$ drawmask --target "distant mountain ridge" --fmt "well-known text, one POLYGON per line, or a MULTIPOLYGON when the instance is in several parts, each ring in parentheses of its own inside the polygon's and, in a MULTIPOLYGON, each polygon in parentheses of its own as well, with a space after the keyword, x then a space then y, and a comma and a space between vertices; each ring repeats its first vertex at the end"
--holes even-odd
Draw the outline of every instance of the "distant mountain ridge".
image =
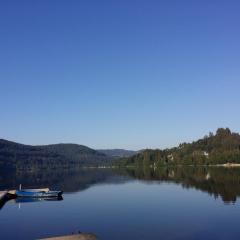
POLYGON ((74 144, 62 144, 64 143, 57 144, 37 146, 26 145, 17 143, 2 139, 0 139, 0 169, 8 168, 13 169, 24 169, 47 168, 67 167, 76 166, 95 166, 108 164, 111 162, 112 158, 106 155, 88 147, 82 145, 74 144))
POLYGON ((119 158, 125 157, 129 157, 134 155, 138 153, 138 151, 129 150, 121 149, 98 149, 97 151, 102 153, 110 157, 119 158))

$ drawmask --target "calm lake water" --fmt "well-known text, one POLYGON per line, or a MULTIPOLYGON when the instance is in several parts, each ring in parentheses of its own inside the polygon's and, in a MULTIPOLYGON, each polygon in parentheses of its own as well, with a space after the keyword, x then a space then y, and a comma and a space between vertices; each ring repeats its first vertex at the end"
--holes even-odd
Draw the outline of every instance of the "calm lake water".
POLYGON ((63 201, 44 201, 28 202, 13 200, 7 202, 0 208, 0 238, 5 240, 10 239, 34 239, 58 235, 75 233, 79 231, 95 233, 101 240, 165 239, 240 239, 240 203, 239 199, 240 193, 240 169, 208 168, 198 168, 190 167, 186 168, 164 168, 156 170, 150 169, 112 170, 108 169, 88 170, 41 171, 36 173, 0 173, 0 190, 8 188, 16 188, 20 182, 25 187, 48 187, 64 190, 63 201))

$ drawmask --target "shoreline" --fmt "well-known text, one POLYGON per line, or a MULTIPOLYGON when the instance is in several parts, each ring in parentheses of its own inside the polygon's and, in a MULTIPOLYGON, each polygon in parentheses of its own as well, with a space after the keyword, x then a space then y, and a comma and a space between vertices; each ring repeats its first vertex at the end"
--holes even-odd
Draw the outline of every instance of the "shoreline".
MULTIPOLYGON (((163 165, 155 168, 156 170, 156 168, 169 167, 224 167, 229 168, 240 167, 240 163, 232 163, 228 162, 230 163, 218 164, 210 164, 206 165, 208 164, 202 165, 204 164, 200 164, 192 165, 194 164, 189 165, 181 164, 171 165, 173 164, 169 165, 163 165)), ((144 166, 139 166, 130 165, 126 166, 116 166, 112 168, 137 168, 142 167, 144 166)), ((149 168, 153 168, 154 169, 154 167, 150 165, 149 168)))

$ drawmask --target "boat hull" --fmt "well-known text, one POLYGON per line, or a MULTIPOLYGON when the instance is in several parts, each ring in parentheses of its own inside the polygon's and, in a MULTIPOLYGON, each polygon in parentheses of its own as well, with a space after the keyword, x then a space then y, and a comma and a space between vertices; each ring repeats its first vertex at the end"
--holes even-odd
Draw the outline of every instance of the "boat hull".
POLYGON ((44 198, 59 197, 61 196, 63 192, 61 191, 46 191, 48 192, 42 191, 33 191, 24 190, 20 190, 16 191, 16 193, 17 198, 18 197, 22 197, 27 198, 27 197, 34 198, 44 198))

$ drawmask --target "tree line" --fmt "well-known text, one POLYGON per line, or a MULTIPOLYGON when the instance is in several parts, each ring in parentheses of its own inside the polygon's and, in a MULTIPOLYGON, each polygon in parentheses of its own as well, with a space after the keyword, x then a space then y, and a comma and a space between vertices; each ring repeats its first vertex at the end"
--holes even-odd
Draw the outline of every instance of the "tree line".
POLYGON ((151 149, 147 149, 138 154, 131 157, 121 159, 114 164, 117 166, 147 166, 156 167, 168 165, 211 165, 229 163, 240 163, 240 134, 232 132, 229 128, 219 128, 214 135, 212 132, 211 132, 203 138, 198 140, 191 143, 183 143, 176 147, 170 149, 166 149, 162 150, 158 149, 153 150, 151 149))

